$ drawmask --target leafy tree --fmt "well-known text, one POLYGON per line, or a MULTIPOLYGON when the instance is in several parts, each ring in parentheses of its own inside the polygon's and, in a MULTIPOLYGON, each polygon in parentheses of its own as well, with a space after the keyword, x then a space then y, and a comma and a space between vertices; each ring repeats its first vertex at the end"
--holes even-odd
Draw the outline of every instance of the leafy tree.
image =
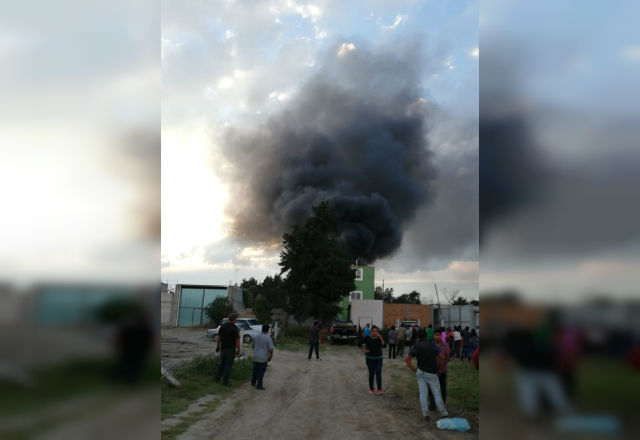
POLYGON ((383 291, 382 287, 378 286, 375 288, 374 295, 374 299, 383 300, 384 303, 392 303, 394 299, 393 294, 393 288, 387 288, 383 291))
POLYGON ((232 306, 228 302, 226 297, 218 297, 212 302, 207 305, 204 309, 205 314, 206 314, 214 326, 218 325, 222 319, 228 316, 233 310, 232 306))
POLYGON ((452 303, 452 305, 465 305, 469 304, 469 301, 464 297, 457 297, 452 303))
POLYGON ((252 287, 255 287, 259 285, 259 282, 253 277, 248 278, 250 279, 243 279, 241 283, 240 282, 240 287, 244 289, 248 289, 252 287))
POLYGON ((259 293, 260 284, 253 276, 248 279, 243 279, 240 285, 243 290, 243 303, 244 307, 249 308, 253 307, 254 300, 259 293))
POLYGON ((271 324, 271 313, 273 306, 262 294, 255 299, 254 304, 253 311, 256 317, 261 324, 271 324))
POLYGON ((281 275, 284 275, 284 287, 287 297, 287 311, 294 314, 299 322, 308 317, 315 317, 324 321, 332 319, 340 310, 338 302, 351 291, 355 290, 354 273, 349 264, 353 259, 338 240, 337 231, 337 224, 331 213, 329 205, 326 201, 313 208, 313 215, 302 225, 296 225, 291 232, 283 235, 283 250, 280 255, 281 275))
POLYGON ((414 291, 410 292, 412 293, 400 295, 399 297, 393 299, 393 303, 404 304, 421 304, 420 299, 420 293, 414 290, 414 291))
POLYGON ((286 294, 281 276, 277 274, 273 277, 269 276, 265 277, 259 289, 259 295, 262 295, 273 307, 280 308, 286 308, 286 294))
POLYGON ((477 300, 473 300, 469 303, 474 306, 479 306, 479 301, 477 300))

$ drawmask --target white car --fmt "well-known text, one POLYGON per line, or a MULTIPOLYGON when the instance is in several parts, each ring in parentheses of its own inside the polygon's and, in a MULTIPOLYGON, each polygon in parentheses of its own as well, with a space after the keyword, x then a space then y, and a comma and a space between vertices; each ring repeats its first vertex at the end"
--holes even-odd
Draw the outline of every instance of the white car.
MULTIPOLYGON (((260 330, 256 330, 252 328, 244 322, 240 322, 240 319, 238 319, 235 324, 238 328, 240 330, 244 333, 242 338, 244 343, 250 344, 255 336, 261 333, 261 325, 260 330)), ((207 330, 206 336, 213 338, 215 338, 218 334, 220 327, 215 328, 207 330)), ((222 325, 225 321, 223 319, 222 325)))

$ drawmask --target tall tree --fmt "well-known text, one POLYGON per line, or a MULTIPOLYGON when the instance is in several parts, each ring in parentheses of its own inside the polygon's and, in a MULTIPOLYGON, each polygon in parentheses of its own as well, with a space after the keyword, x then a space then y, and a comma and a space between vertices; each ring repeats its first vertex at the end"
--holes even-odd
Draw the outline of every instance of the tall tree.
POLYGON ((259 288, 259 294, 263 296, 273 307, 280 308, 286 308, 286 294, 284 290, 284 286, 283 281, 280 275, 276 274, 274 277, 266 276, 259 288))
POLYGON ((285 277, 283 282, 287 296, 287 309, 300 321, 308 317, 315 317, 324 321, 334 318, 340 310, 338 302, 351 291, 355 290, 354 273, 350 266, 353 256, 349 256, 344 246, 338 241, 337 224, 332 215, 328 202, 325 201, 313 208, 313 215, 302 225, 295 226, 291 232, 283 235, 283 248, 280 257, 281 274, 285 277))

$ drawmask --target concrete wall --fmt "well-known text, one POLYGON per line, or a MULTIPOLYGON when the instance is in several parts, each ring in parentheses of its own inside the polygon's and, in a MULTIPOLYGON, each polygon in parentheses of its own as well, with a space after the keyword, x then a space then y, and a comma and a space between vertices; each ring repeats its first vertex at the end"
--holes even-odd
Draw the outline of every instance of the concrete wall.
POLYGON ((428 305, 404 304, 396 304, 384 303, 384 327, 388 328, 397 323, 397 320, 419 320, 422 328, 431 323, 431 307, 428 305))
POLYGON ((243 291, 241 287, 237 286, 227 286, 227 297, 231 304, 234 310, 242 315, 245 309, 243 301, 243 291))
POLYGON ((474 328, 479 324, 479 307, 471 305, 461 305, 457 306, 451 305, 442 305, 441 307, 435 306, 432 309, 432 318, 434 321, 434 326, 438 326, 451 327, 458 326, 474 328))
POLYGON ((381 328, 383 323, 383 300, 355 300, 351 302, 351 320, 357 325, 364 327, 368 322, 381 328), (365 318, 371 318, 370 320, 365 318))

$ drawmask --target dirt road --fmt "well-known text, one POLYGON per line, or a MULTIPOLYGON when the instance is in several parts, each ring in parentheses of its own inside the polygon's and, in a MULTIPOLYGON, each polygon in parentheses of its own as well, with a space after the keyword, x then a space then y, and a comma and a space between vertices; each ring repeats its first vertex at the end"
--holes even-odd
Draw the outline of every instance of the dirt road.
MULTIPOLYGON (((391 360, 385 359, 383 369, 383 388, 385 392, 382 396, 368 394, 367 371, 362 353, 354 346, 331 346, 321 345, 321 360, 308 361, 304 351, 275 351, 273 360, 269 365, 264 381, 265 391, 259 391, 252 388, 249 383, 242 385, 232 397, 226 399, 212 411, 200 415, 182 435, 178 436, 178 440, 196 440, 225 437, 259 439, 334 439, 347 438, 351 440, 376 438, 395 439, 470 439, 479 437, 477 433, 457 433, 438 430, 434 422, 428 425, 422 420, 417 394, 407 395, 393 385, 412 375, 401 359, 391 360)), ((439 415, 432 412, 433 419, 437 419, 439 415)))

